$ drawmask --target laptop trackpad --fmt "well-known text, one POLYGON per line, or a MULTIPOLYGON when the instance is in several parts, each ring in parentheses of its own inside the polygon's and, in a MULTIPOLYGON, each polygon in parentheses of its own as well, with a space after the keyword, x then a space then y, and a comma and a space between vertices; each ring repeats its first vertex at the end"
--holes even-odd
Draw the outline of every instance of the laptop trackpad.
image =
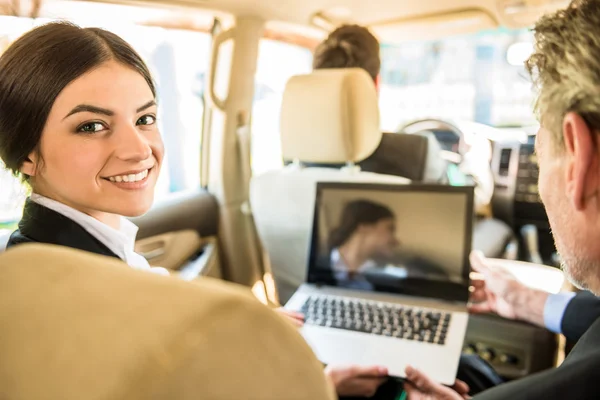
POLYGON ((349 331, 342 331, 330 329, 309 325, 305 325, 302 329, 302 333, 306 340, 318 357, 322 362, 348 365, 357 364, 364 364, 370 351, 368 345, 369 339, 365 340, 364 335, 358 335, 349 331))
POLYGON ((459 346, 454 350, 447 347, 425 343, 371 335, 349 331, 327 328, 311 325, 305 325, 302 329, 302 334, 317 356, 324 363, 334 365, 357 365, 372 366, 379 365, 387 367, 391 376, 404 377, 404 370, 410 364, 426 372, 433 379, 441 383, 450 384, 454 382, 461 347, 459 346))

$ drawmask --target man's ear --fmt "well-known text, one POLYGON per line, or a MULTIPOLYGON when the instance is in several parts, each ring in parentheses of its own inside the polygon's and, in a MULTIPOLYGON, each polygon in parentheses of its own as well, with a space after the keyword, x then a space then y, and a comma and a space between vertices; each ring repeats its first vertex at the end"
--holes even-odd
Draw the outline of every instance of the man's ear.
POLYGON ((38 155, 35 151, 31 153, 30 153, 28 157, 23 164, 20 169, 20 172, 24 175, 31 176, 35 176, 38 168, 39 159, 38 155))
POLYGON ((598 171, 594 171, 594 167, 598 168, 598 153, 596 147, 596 141, 592 136, 594 133, 580 115, 574 112, 571 112, 566 114, 563 120, 563 136, 567 160, 566 179, 568 196, 577 210, 581 211, 584 207, 586 198, 597 190, 598 180, 598 171))
POLYGON ((380 74, 376 76, 375 84, 377 93, 379 94, 380 90, 381 82, 381 76, 380 74))

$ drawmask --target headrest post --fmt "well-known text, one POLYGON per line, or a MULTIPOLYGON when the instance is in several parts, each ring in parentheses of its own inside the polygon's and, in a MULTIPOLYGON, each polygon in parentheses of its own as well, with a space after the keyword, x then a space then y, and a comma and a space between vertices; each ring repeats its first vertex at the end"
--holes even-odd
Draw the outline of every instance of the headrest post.
POLYGON ((346 172, 353 173, 358 173, 361 171, 361 167, 353 162, 351 161, 347 161, 346 164, 341 170, 346 172))
POLYGON ((290 168, 295 170, 304 168, 304 166, 302 162, 297 158, 294 158, 289 166, 290 168))

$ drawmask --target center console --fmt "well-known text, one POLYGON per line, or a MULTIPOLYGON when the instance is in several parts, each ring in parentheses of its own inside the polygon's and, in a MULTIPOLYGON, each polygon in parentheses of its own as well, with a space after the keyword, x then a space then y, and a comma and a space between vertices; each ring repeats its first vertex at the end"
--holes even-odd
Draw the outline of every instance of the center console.
MULTIPOLYGON (((539 196, 538 187, 538 180, 539 172, 534 147, 535 136, 529 136, 527 140, 522 142, 514 140, 504 142, 500 141, 494 142, 494 148, 491 166, 494 175, 495 189, 492 201, 492 208, 494 216, 508 222, 518 236, 523 226, 531 225, 537 228, 539 244, 539 251, 545 264, 554 265, 556 252, 551 234, 546 212, 539 196)), ((522 250, 526 246, 520 246, 522 250)))
POLYGON ((489 363, 499 375, 509 380, 521 378, 536 372, 542 371, 554 367, 557 355, 558 343, 558 336, 545 329, 525 323, 505 319, 492 315, 470 315, 469 322, 463 350, 463 354, 476 354, 489 363))

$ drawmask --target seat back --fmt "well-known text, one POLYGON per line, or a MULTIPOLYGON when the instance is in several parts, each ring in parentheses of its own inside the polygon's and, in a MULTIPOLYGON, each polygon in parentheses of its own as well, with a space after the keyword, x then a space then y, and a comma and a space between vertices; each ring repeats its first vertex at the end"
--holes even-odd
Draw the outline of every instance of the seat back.
POLYGON ((284 92, 281 115, 282 152, 284 159, 296 161, 282 169, 256 176, 251 180, 250 197, 254 218, 262 243, 269 257, 281 301, 285 302, 305 280, 313 218, 317 182, 360 182, 406 184, 411 181, 402 177, 364 172, 354 165, 370 156, 379 145, 382 135, 379 126, 379 114, 376 91, 371 78, 361 69, 327 69, 291 78, 284 92), (349 165, 343 168, 307 167, 303 164, 335 165, 349 165))
POLYGON ((247 288, 207 278, 192 283, 131 269, 117 260, 63 247, 35 244, 22 244, 0 254, 0 324, 2 331, 0 346, 0 399, 123 400, 262 399, 334 400, 334 388, 326 381, 322 366, 292 324, 256 300, 247 288))
MULTIPOLYGON (((390 175, 400 176, 418 182, 447 183, 447 162, 440 157, 441 146, 433 134, 429 132, 423 132, 414 134, 396 133, 383 133, 380 144, 370 156, 358 163, 362 171, 390 175)), ((313 167, 342 168, 345 164, 332 164, 304 163, 304 165, 313 167)), ((286 165, 291 164, 292 160, 286 160, 286 165)))
POLYGON ((394 133, 383 133, 380 144, 373 154, 359 163, 362 170, 375 173, 401 176, 419 182, 444 183, 447 181, 447 163, 440 155, 441 147, 434 135, 429 131, 416 134, 394 133))

